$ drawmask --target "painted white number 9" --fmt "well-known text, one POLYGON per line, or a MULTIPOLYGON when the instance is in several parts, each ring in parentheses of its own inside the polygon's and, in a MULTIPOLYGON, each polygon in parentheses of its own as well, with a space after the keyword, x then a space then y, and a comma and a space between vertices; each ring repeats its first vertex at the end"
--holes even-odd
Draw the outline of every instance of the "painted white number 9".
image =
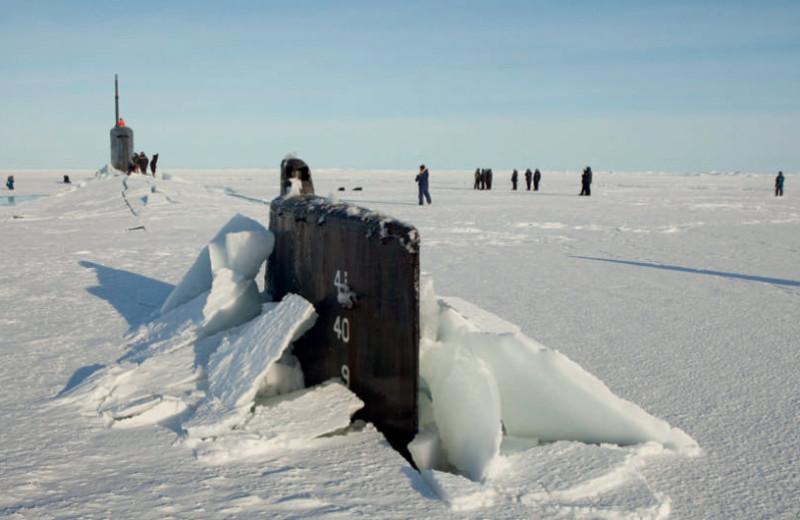
POLYGON ((342 379, 347 387, 350 387, 350 376, 349 367, 346 365, 342 365, 341 370, 342 379))
POLYGON ((345 343, 349 343, 350 335, 349 320, 345 317, 337 317, 335 321, 333 330, 336 334, 337 338, 345 343))

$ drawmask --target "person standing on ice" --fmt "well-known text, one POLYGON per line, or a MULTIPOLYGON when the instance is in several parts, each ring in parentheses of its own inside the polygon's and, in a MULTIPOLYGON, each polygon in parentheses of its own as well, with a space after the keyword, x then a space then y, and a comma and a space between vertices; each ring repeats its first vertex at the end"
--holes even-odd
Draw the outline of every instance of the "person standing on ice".
POLYGON ((533 181, 534 191, 538 191, 539 187, 539 183, 541 178, 541 174, 540 169, 536 168, 533 175, 533 181))
POLYGON ((518 176, 518 172, 515 168, 512 172, 511 180, 512 184, 512 190, 516 191, 517 189, 518 176))
POLYGON ((526 189, 528 191, 532 190, 531 189, 532 173, 530 169, 528 168, 525 173, 526 189))
POLYGON ((152 172, 152 174, 154 178, 156 173, 157 161, 159 156, 158 152, 152 156, 150 163, 151 174, 152 172))
POLYGON ((143 151, 138 155, 137 165, 138 163, 140 173, 146 175, 148 167, 149 161, 147 157, 143 151))
POLYGON ((481 183, 481 176, 482 176, 480 168, 476 168, 474 175, 474 185, 473 189, 477 191, 480 187, 481 183))
POLYGON ((583 171, 582 178, 582 189, 580 195, 591 196, 591 190, 590 186, 592 181, 592 173, 591 169, 588 165, 583 171))
POLYGON ((777 176, 775 180, 775 196, 782 196, 783 194, 784 175, 783 175, 782 171, 779 171, 777 176))
POLYGON ((418 184, 419 201, 419 205, 423 205, 423 198, 426 199, 428 204, 431 204, 431 198, 429 192, 429 172, 423 163, 420 167, 420 171, 416 176, 415 180, 418 184))
POLYGON ((14 181, 15 183, 14 177, 13 175, 9 175, 7 178, 6 187, 10 190, 14 190, 14 181))

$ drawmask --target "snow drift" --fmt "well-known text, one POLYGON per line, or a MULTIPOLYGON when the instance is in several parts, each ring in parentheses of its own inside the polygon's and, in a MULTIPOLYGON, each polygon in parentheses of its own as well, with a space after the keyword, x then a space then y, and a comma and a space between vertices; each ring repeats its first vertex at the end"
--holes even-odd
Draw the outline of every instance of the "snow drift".
MULTIPOLYGON (((246 294, 248 303, 255 299, 252 294, 258 289, 249 282, 253 280, 259 269, 274 247, 274 236, 259 223, 241 215, 237 214, 226 224, 202 251, 177 286, 162 305, 161 309, 162 315, 210 290, 217 276, 225 276, 229 283, 237 284, 241 281, 241 287, 237 287, 239 294, 246 294)), ((212 306, 221 306, 212 300, 212 306)), ((235 300, 245 300, 237 295, 235 300)))
POLYGON ((280 302, 264 303, 254 279, 275 244, 272 234, 252 219, 236 214, 219 232, 204 249, 162 306, 162 315, 133 334, 128 353, 114 365, 94 374, 68 394, 87 397, 99 414, 115 426, 136 426, 163 421, 187 411, 189 418, 183 428, 196 437, 211 436, 242 424, 257 394, 273 395, 303 389, 303 378, 298 363, 287 351, 293 341, 313 325, 316 315, 309 303, 297 295, 288 295, 280 302))
MULTIPOLYGON (((281 357, 289 345, 313 325, 316 316, 310 303, 299 296, 288 294, 277 306, 273 306, 245 328, 241 335, 234 340, 226 337, 210 358, 207 370, 208 382, 207 399, 203 402, 194 415, 184 426, 190 436, 207 437, 219 434, 241 423, 248 413, 273 364, 281 357)), ((302 388, 302 376, 299 380, 298 389, 302 388)))
POLYGON ((600 381, 562 354, 539 344, 522 334, 518 327, 459 298, 435 297, 432 279, 422 281, 420 366, 423 392, 420 400, 421 434, 409 447, 419 468, 447 469, 449 463, 474 480, 483 480, 492 463, 499 454, 503 436, 528 439, 531 444, 564 440, 598 444, 630 445, 654 441, 676 451, 691 452, 697 449, 697 443, 682 431, 647 413, 640 407, 615 395, 600 381))

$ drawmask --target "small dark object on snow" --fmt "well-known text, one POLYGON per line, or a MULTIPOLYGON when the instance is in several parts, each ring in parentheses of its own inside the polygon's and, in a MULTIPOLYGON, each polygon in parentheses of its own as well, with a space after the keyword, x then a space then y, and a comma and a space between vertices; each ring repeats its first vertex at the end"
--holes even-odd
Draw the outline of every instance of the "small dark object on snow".
POLYGON ((353 188, 353 191, 363 191, 362 187, 358 186, 360 187, 357 187, 353 188))

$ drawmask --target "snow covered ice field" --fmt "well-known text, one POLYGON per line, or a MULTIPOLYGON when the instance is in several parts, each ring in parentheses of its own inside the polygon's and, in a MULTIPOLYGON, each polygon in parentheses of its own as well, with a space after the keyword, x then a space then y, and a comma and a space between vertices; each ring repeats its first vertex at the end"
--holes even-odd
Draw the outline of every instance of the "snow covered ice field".
MULTIPOLYGON (((569 441, 539 442, 506 436, 500 454, 487 456, 481 479, 436 471, 416 472, 371 425, 346 426, 359 401, 338 383, 258 402, 243 427, 231 430, 225 421, 198 420, 207 400, 202 378, 225 372, 225 356, 250 339, 262 341, 296 332, 282 316, 307 314, 298 301, 244 323, 206 319, 191 302, 159 316, 159 309, 211 240, 238 214, 267 226, 268 202, 279 192, 277 170, 168 171, 155 178, 100 175, 92 171, 16 171, 16 196, 49 195, 0 209, 0 383, 0 516, 11 518, 353 518, 694 518, 793 519, 800 513, 800 437, 796 423, 800 406, 800 263, 800 200, 793 193, 796 176, 788 174, 784 198, 772 197, 773 175, 621 173, 596 172, 591 198, 579 197, 579 172, 544 172, 540 192, 510 191, 510 172, 495 172, 494 191, 472 191, 472 171, 431 171, 432 206, 417 206, 414 172, 318 170, 311 165, 317 194, 361 205, 414 224, 422 236, 420 260, 428 292, 483 317, 487 330, 519 327, 522 335, 571 359, 582 382, 592 373, 612 393, 696 441, 699 448, 652 441, 620 446, 569 441), (190 435, 193 429, 217 434, 210 440, 190 435), (71 175, 72 186, 59 183, 63 173, 71 175), (163 391, 155 400, 142 389, 163 391)), ((210 295, 237 293, 236 303, 247 303, 244 269, 211 246, 211 262, 221 266, 210 295)), ((575 402, 566 395, 538 395, 531 402, 575 402)), ((472 434, 482 423, 467 419, 465 431, 472 434)), ((252 388, 244 388, 242 402, 250 403, 252 388)), ((263 289, 263 273, 254 277, 263 289)))

